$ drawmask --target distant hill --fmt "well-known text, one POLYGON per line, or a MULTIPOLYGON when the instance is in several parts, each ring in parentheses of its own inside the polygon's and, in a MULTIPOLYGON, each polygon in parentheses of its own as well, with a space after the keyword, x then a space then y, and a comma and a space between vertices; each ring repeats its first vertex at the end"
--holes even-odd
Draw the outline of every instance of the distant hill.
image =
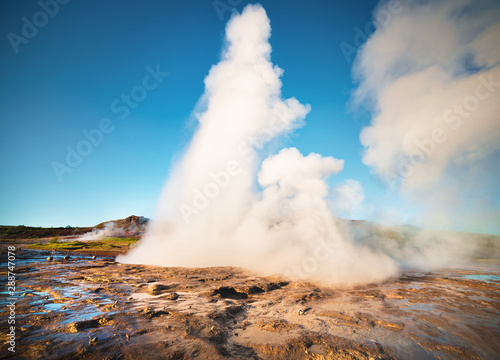
POLYGON ((124 219, 113 220, 104 222, 97 225, 93 228, 99 229, 103 229, 108 225, 114 224, 115 227, 124 229, 124 230, 128 231, 133 229, 144 230, 148 223, 149 219, 145 217, 132 215, 124 219))
POLYGON ((143 233, 149 221, 148 218, 133 215, 124 219, 120 219, 101 223, 93 227, 67 227, 47 228, 23 226, 0 226, 0 240, 29 239, 45 238, 59 236, 59 237, 68 236, 79 236, 94 231, 104 229, 106 225, 111 226, 113 223, 115 228, 122 228, 126 233, 136 231, 134 232, 143 233))
POLYGON ((33 239, 50 237, 61 236, 74 236, 81 235, 90 231, 92 231, 93 227, 72 228, 74 227, 58 228, 45 228, 39 227, 17 226, 0 226, 0 240, 17 239, 33 239))
POLYGON ((339 219, 339 223, 343 225, 348 231, 350 236, 356 243, 367 246, 376 251, 380 251, 403 263, 414 265, 421 263, 441 264, 445 263, 451 265, 461 262, 482 259, 494 259, 500 262, 500 236, 488 234, 422 229, 409 225, 387 226, 368 221, 339 219))

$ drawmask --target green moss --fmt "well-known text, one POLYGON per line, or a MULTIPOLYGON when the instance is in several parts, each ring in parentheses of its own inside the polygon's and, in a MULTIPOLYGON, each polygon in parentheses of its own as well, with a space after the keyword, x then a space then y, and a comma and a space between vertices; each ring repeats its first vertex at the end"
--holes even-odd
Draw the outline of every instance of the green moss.
POLYGON ((80 241, 64 242, 51 242, 43 244, 39 243, 32 244, 27 246, 27 248, 46 250, 79 250, 83 249, 102 250, 108 250, 113 249, 120 248, 124 246, 128 247, 131 243, 135 243, 138 239, 128 238, 108 238, 101 241, 92 241, 84 242, 80 241))
POLYGON ((127 237, 127 238, 112 237, 108 237, 103 240, 105 241, 109 241, 121 243, 125 243, 129 244, 134 243, 138 241, 138 239, 134 238, 127 237))
POLYGON ((79 241, 75 241, 71 242, 64 242, 60 243, 56 242, 50 242, 45 244, 37 243, 26 246, 29 248, 41 249, 54 250, 67 249, 71 250, 85 248, 86 245, 87 244, 79 241))

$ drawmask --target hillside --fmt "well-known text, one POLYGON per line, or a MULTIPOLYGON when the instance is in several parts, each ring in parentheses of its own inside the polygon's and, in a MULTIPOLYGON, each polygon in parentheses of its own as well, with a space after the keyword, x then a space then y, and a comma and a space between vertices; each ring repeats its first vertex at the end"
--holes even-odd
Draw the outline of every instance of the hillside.
POLYGON ((79 227, 53 228, 31 227, 22 225, 20 226, 0 226, 0 240, 15 239, 32 239, 52 237, 59 236, 59 237, 66 236, 72 236, 81 235, 90 231, 92 231, 92 227, 85 227, 77 228, 79 227))
POLYGON ((415 266, 420 264, 433 265, 452 265, 466 261, 489 259, 500 261, 500 236, 488 234, 421 229, 411 225, 387 226, 365 220, 349 220, 339 219, 356 243, 367 246, 376 251, 381 251, 400 261, 401 263, 415 266))
POLYGON ((108 225, 113 225, 117 228, 121 228, 127 231, 134 230, 144 231, 144 230, 148 223, 149 219, 142 216, 138 216, 132 215, 124 219, 113 220, 104 222, 97 225, 93 228, 100 229, 104 229, 108 225))
POLYGON ((92 227, 53 227, 49 228, 37 227, 31 227, 22 225, 18 226, 0 226, 0 240, 31 239, 72 236, 76 236, 85 234, 94 231, 104 229, 107 225, 112 227, 113 223, 115 228, 120 228, 127 232, 132 231, 143 232, 149 220, 145 217, 132 215, 127 218, 104 222, 92 227))

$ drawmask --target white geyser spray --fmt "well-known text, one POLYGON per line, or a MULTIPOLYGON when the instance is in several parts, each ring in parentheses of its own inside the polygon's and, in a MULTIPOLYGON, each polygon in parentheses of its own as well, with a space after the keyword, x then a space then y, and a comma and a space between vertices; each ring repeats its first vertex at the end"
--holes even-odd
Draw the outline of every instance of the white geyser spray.
POLYGON ((310 110, 310 106, 301 104, 294 98, 282 99, 280 78, 284 71, 270 62, 271 48, 269 41, 271 31, 270 22, 264 9, 259 5, 248 5, 241 14, 234 15, 226 26, 226 46, 220 62, 212 67, 205 81, 206 90, 202 98, 206 103, 206 110, 198 115, 199 126, 181 161, 176 165, 160 199, 156 215, 139 245, 127 254, 116 258, 118 262, 191 267, 222 266, 239 266, 264 274, 275 274, 338 285, 356 284, 383 280, 397 273, 397 264, 387 256, 351 242, 339 227, 327 204, 328 187, 326 183, 327 177, 342 170, 344 161, 312 153, 304 157, 296 148, 287 148, 261 161, 257 150, 266 143, 299 127, 310 110))

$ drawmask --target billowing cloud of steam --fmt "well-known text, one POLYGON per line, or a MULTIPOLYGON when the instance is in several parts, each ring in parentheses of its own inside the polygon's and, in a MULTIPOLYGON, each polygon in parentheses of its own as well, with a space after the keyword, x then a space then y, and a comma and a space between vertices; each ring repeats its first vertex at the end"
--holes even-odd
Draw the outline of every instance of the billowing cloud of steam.
POLYGON ((77 240, 84 241, 94 241, 101 240, 107 237, 120 237, 126 235, 127 231, 125 229, 118 227, 112 222, 107 222, 102 229, 95 228, 90 232, 84 234, 80 236, 77 240))
MULTIPOLYGON (((499 232, 500 216, 498 209, 488 200, 497 193, 499 171, 500 129, 499 113, 500 93, 500 3, 495 0, 441 0, 437 1, 401 1, 401 12, 393 16, 390 21, 377 29, 359 52, 355 69, 360 85, 355 94, 355 100, 370 104, 374 115, 371 122, 361 133, 361 142, 367 148, 362 160, 388 184, 396 186, 421 206, 421 224, 438 224, 485 231, 499 232)), ((383 1, 378 9, 385 8, 383 1)))
POLYGON ((198 115, 199 126, 181 162, 176 166, 160 200, 157 213, 141 243, 128 254, 117 259, 122 262, 153 264, 171 266, 214 266, 231 265, 244 267, 264 273, 275 273, 338 284, 359 283, 381 280, 395 274, 397 266, 391 259, 362 246, 355 245, 345 238, 330 211, 326 199, 328 194, 327 177, 342 170, 344 161, 315 154, 304 156, 295 148, 284 149, 262 161, 259 171, 259 150, 265 143, 284 135, 301 125, 310 108, 301 104, 294 98, 282 99, 280 77, 284 72, 270 61, 271 47, 269 43, 271 27, 264 9, 258 5, 248 5, 241 15, 233 16, 226 28, 227 45, 220 62, 212 67, 205 81, 206 110, 198 115))
POLYGON ((349 179, 333 188, 331 199, 331 207, 335 214, 340 217, 352 219, 354 218, 361 217, 365 218, 370 211, 369 207, 364 202, 365 197, 363 188, 360 182, 352 179, 349 179))

